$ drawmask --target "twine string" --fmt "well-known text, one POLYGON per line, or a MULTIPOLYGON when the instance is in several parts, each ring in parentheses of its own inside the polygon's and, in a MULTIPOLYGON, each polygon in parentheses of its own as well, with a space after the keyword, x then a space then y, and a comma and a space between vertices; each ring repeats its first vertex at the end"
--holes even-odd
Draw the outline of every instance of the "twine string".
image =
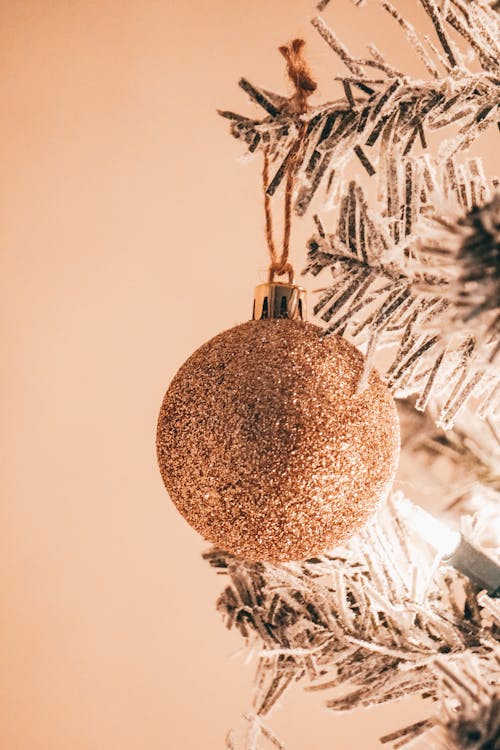
MULTIPOLYGON (((304 139, 307 123, 303 122, 299 130, 297 143, 287 166, 285 183, 283 237, 281 251, 278 257, 274 240, 271 198, 267 191, 269 183, 269 167, 270 161, 268 144, 264 146, 264 160, 262 174, 264 197, 265 231, 268 248, 271 261, 269 268, 269 282, 273 281, 274 277, 288 274, 289 282, 293 282, 294 270, 289 258, 292 217, 292 206, 297 166, 300 162, 304 147, 304 139)), ((303 57, 304 39, 294 39, 289 43, 279 48, 287 63, 287 73, 296 90, 288 101, 287 110, 291 113, 301 115, 307 111, 307 97, 313 93, 317 86, 303 57)))

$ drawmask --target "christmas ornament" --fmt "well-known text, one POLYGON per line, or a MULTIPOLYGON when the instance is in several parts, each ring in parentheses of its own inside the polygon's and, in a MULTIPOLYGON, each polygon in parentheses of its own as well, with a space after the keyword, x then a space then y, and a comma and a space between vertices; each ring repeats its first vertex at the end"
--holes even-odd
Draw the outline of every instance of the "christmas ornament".
POLYGON ((223 332, 200 347, 179 370, 167 392, 160 412, 157 437, 158 459, 163 480, 173 502, 189 523, 211 543, 246 559, 268 561, 302 560, 329 549, 348 538, 368 520, 388 491, 394 478, 399 450, 399 428, 394 400, 376 372, 370 372, 365 389, 358 390, 365 362, 358 350, 339 336, 324 337, 320 328, 304 321, 304 291, 295 285, 270 282, 257 287, 254 305, 254 319, 223 332))
MULTIPOLYGON (((179 370, 164 398, 158 422, 157 445, 160 470, 171 499, 190 524, 209 541, 227 551, 250 560, 275 562, 306 559, 337 545, 362 527, 388 492, 394 477, 399 451, 399 426, 394 400, 376 372, 369 372, 359 351, 340 336, 325 337, 321 329, 305 321, 305 291, 293 283, 293 267, 288 261, 296 165, 303 158, 307 126, 306 120, 298 127, 298 138, 279 177, 285 177, 283 243, 279 258, 274 243, 270 200, 275 191, 277 176, 269 183, 270 152, 264 147, 263 183, 266 236, 271 261, 268 282, 256 288, 252 320, 221 333, 198 349, 179 370), (289 283, 275 283, 274 278, 288 273, 289 283)), ((287 103, 287 110, 298 117, 307 110, 307 99, 317 87, 302 57, 304 42, 297 39, 279 49, 287 61, 287 71, 296 91, 287 103)))

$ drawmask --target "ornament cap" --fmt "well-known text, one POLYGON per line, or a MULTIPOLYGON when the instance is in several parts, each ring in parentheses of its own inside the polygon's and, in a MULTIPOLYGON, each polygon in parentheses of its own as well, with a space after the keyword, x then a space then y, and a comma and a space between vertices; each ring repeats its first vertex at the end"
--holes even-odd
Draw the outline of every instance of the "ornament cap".
POLYGON ((292 283, 278 283, 273 281, 260 284, 255 287, 252 320, 284 318, 282 319, 301 320, 307 320, 306 295, 306 290, 292 283))

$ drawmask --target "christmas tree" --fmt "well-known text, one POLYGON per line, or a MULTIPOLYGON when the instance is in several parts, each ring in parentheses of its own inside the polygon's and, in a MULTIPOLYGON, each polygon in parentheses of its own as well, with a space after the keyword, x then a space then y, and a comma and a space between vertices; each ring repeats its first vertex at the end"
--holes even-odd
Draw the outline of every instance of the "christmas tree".
POLYGON ((496 126, 500 93, 500 42, 497 4, 483 0, 419 0, 428 17, 428 33, 419 34, 393 5, 382 0, 380 13, 398 26, 427 72, 425 78, 415 79, 369 44, 367 58, 354 57, 328 24, 328 0, 321 1, 312 23, 321 38, 343 62, 347 73, 338 79, 341 97, 315 107, 307 104, 317 85, 305 61, 301 39, 281 48, 294 89, 288 98, 241 79, 240 86, 263 111, 260 119, 221 111, 250 154, 263 154, 267 235, 275 272, 286 272, 291 214, 310 221, 311 233, 304 256, 304 273, 317 277, 321 288, 312 311, 327 335, 341 334, 366 354, 365 374, 375 363, 397 400, 403 436, 399 487, 418 484, 424 474, 428 509, 437 497, 448 509, 436 534, 432 535, 433 518, 418 508, 419 497, 407 497, 397 488, 373 522, 342 547, 304 562, 277 564, 244 561, 216 548, 206 553, 207 561, 230 579, 217 604, 228 628, 236 628, 259 658, 252 707, 245 715, 243 730, 228 732, 228 748, 284 747, 270 726, 270 712, 291 684, 301 681, 308 691, 321 691, 330 709, 344 712, 417 694, 434 700, 433 715, 380 739, 393 747, 500 749, 500 605, 483 581, 446 562, 443 540, 458 537, 500 562, 500 368, 500 201, 498 182, 479 158, 468 158, 467 151, 485 129, 496 126), (286 213, 284 252, 278 258, 272 239, 271 201, 283 191, 286 213), (351 178, 353 162, 361 165, 365 178, 351 178))

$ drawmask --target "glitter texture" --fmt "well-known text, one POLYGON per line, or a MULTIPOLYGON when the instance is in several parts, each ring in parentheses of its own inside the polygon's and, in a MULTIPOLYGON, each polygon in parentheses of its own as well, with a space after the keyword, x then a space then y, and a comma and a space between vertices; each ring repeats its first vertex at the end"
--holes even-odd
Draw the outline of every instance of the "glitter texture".
POLYGON ((341 336, 324 337, 319 327, 304 322, 281 319, 250 321, 219 334, 198 349, 177 372, 165 396, 159 417, 157 439, 158 459, 163 480, 173 502, 189 523, 211 543, 245 559, 275 562, 305 559, 339 544, 358 530, 372 515, 391 487, 399 454, 399 425, 394 400, 376 372, 369 373, 368 386, 359 394, 355 391, 363 370, 363 356, 341 336))

